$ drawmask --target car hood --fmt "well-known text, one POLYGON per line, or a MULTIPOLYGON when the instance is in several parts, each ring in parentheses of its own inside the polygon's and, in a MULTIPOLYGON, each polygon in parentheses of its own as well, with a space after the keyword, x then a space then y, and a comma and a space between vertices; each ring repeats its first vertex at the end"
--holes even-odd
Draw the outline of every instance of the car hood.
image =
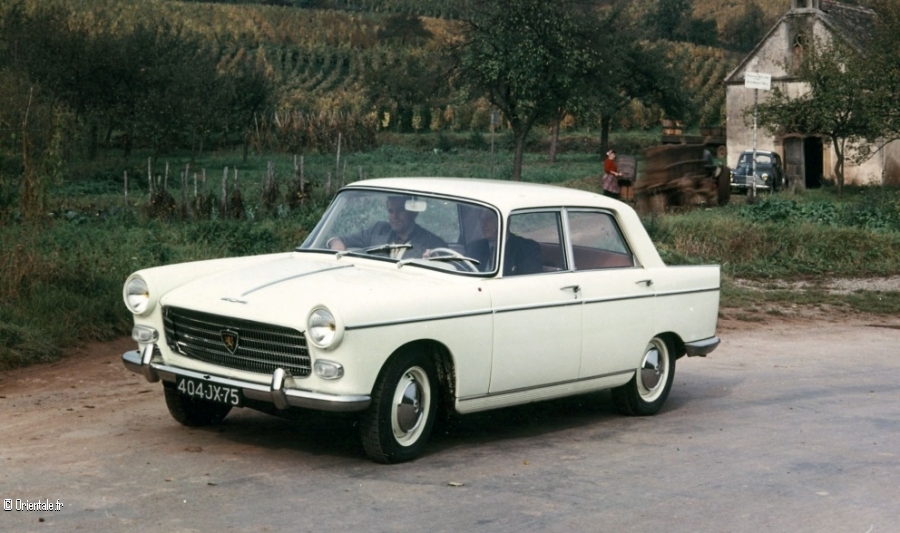
POLYGON ((199 278, 174 289, 161 298, 162 305, 178 307, 305 330, 306 319, 311 310, 318 306, 325 306, 349 327, 473 311, 489 307, 488 297, 480 279, 408 265, 400 267, 395 263, 347 256, 338 258, 331 254, 295 253, 275 256, 268 260, 199 278))

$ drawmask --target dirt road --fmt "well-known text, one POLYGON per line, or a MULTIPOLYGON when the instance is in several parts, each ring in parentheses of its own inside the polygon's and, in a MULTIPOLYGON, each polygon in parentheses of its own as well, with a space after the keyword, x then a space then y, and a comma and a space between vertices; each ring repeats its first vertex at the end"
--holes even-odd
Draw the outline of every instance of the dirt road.
POLYGON ((0 513, 0 531, 492 531, 694 531, 897 532, 900 511, 900 318, 810 319, 773 317, 772 321, 743 324, 724 319, 719 330, 724 343, 708 359, 680 359, 670 400, 660 416, 630 419, 614 414, 608 394, 596 394, 471 416, 450 432, 433 438, 422 459, 401 466, 371 464, 360 451, 353 421, 316 417, 290 422, 245 410, 232 413, 219 429, 190 429, 177 425, 166 412, 161 387, 123 369, 119 355, 133 346, 130 339, 92 346, 60 362, 0 374, 0 498, 12 500, 14 510, 0 513))

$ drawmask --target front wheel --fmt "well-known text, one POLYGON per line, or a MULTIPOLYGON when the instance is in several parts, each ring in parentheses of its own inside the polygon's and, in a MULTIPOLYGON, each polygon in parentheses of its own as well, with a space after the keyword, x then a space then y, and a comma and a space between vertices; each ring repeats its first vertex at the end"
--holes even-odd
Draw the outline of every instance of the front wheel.
POLYGON ((382 463, 400 463, 416 458, 422 451, 434 424, 438 393, 435 365, 431 359, 421 354, 411 351, 400 354, 389 361, 376 382, 370 407, 361 415, 360 432, 364 450, 372 460, 382 463))
POLYGON ((195 398, 185 395, 178 391, 173 383, 164 382, 164 392, 167 408, 174 419, 185 426, 196 427, 218 424, 224 419, 231 410, 231 405, 212 402, 206 400, 195 398))
POLYGON ((643 356, 634 376, 628 383, 612 390, 612 398, 617 409, 623 414, 634 416, 646 416, 656 414, 665 402, 671 389, 675 372, 675 359, 671 344, 665 339, 661 337, 654 337, 645 348, 643 356))

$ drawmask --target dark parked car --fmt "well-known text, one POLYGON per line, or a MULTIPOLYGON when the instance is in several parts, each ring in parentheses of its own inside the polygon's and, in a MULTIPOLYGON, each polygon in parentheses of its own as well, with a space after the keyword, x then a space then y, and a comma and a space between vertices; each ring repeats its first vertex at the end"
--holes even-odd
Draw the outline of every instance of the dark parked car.
MULTIPOLYGON (((781 189, 787 185, 780 154, 774 152, 757 150, 755 154, 756 158, 755 181, 757 190, 768 191, 772 192, 781 189)), ((744 191, 752 189, 754 181, 753 177, 753 150, 748 150, 741 153, 737 166, 732 172, 731 179, 731 188, 744 191)))

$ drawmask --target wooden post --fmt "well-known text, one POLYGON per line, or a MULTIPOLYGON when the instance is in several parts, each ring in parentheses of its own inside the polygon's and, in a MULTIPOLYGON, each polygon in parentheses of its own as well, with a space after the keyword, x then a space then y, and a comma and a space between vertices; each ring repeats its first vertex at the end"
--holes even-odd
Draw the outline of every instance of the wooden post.
POLYGON ((125 203, 127 206, 128 202, 128 174, 127 170, 125 171, 124 172, 124 197, 125 203))
POLYGON ((153 192, 152 163, 152 158, 148 156, 147 165, 147 172, 149 191, 149 195, 152 199, 153 192))
POLYGON ((340 160, 341 150, 342 138, 342 134, 340 131, 338 134, 337 150, 336 163, 335 178, 336 180, 340 171, 340 160))
POLYGON ((220 204, 220 218, 223 219, 227 217, 227 189, 228 167, 226 166, 223 171, 222 186, 222 196, 220 204))

